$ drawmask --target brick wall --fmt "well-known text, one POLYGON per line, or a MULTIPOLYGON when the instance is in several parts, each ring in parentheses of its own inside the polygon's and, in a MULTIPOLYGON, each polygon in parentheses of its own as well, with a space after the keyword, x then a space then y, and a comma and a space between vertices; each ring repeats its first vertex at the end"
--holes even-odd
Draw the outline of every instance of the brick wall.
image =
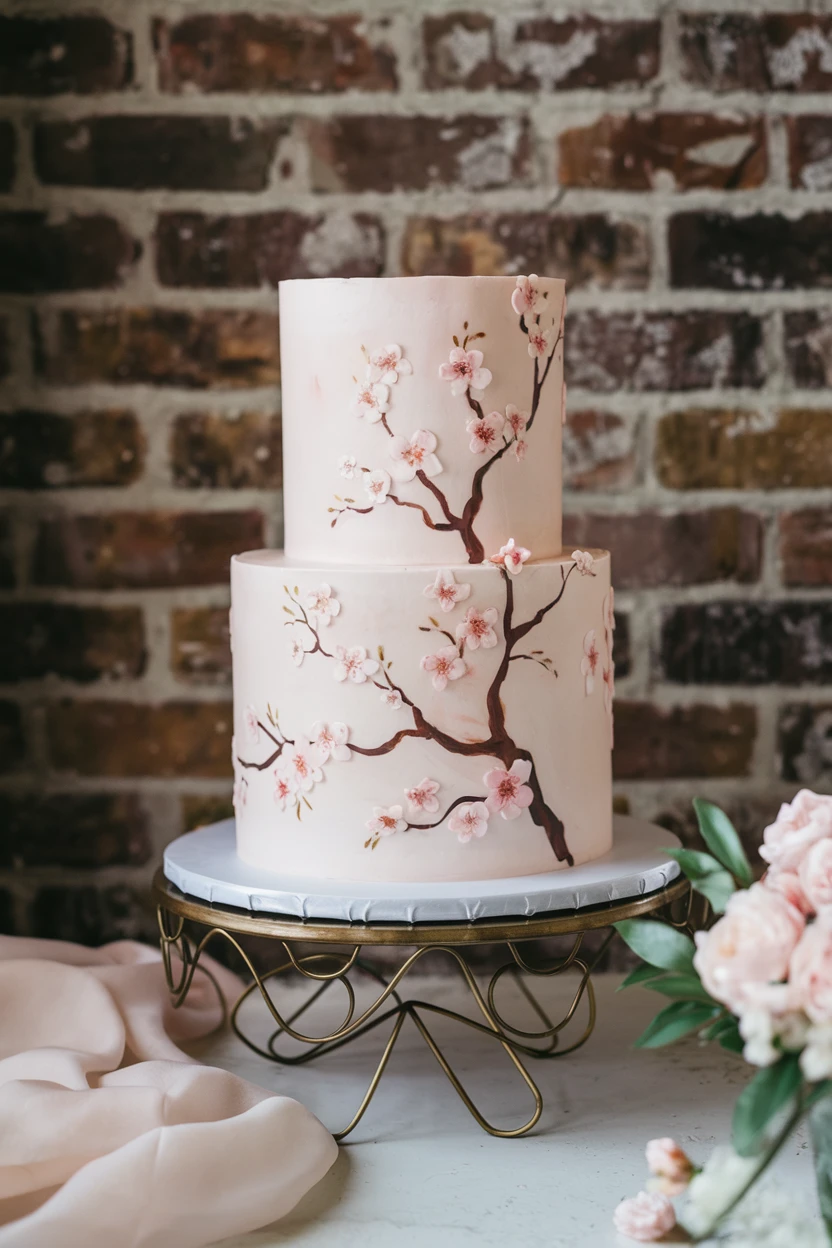
POLYGON ((620 803, 685 829, 690 796, 701 793, 728 804, 749 836, 796 785, 832 783, 832 15, 783 0, 774 13, 755 3, 600 3, 593 7, 498 4, 452 10, 440 0, 375 0, 307 5, 110 0, 97 6, 7 0, 0 31, 0 927, 94 940, 149 930, 142 897, 163 843, 189 826, 228 811, 229 684, 227 566, 232 551, 280 540, 280 406, 275 285, 282 276, 535 271, 566 276, 569 288, 566 540, 612 545, 619 606, 616 773, 620 803))

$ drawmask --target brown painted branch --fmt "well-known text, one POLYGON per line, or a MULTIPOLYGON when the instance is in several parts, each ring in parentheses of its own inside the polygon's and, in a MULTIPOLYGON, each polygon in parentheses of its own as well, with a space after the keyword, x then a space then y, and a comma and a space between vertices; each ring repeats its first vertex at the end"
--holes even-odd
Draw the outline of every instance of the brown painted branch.
POLYGON ((418 510, 422 514, 423 520, 426 526, 433 530, 440 531, 452 531, 455 526, 451 524, 447 524, 443 522, 435 522, 425 508, 420 504, 413 501, 403 500, 392 494, 388 494, 387 498, 397 506, 410 508, 418 510))
POLYGON ((461 518, 454 515, 450 507, 444 494, 427 475, 422 468, 416 472, 416 478, 432 493, 439 503, 444 515, 449 523, 445 528, 454 529, 458 528, 461 523, 461 518))
POLYGON ((280 756, 285 743, 281 743, 275 751, 263 762, 259 763, 245 760, 238 755, 236 760, 243 768, 264 771, 271 767, 280 756))
POLYGON ((315 639, 315 645, 312 650, 308 651, 309 654, 320 653, 327 658, 333 658, 334 656, 325 650, 321 644, 319 632, 313 626, 309 620, 306 610, 298 600, 291 594, 289 594, 290 601, 301 611, 303 619, 299 620, 295 618, 285 621, 283 626, 289 626, 293 624, 300 624, 305 625, 315 639))
POLYGON ((530 661, 539 665, 544 668, 544 670, 557 677, 557 671, 552 668, 549 668, 545 662, 533 655, 521 653, 510 657, 509 662, 524 660, 530 661))
POLYGON ((411 728, 401 730, 388 740, 375 747, 364 747, 348 742, 347 747, 354 753, 364 756, 378 756, 390 753, 406 738, 418 737, 423 738, 428 734, 423 730, 411 728))
POLYGON ((573 563, 566 574, 562 576, 562 584, 560 590, 553 600, 537 611, 529 620, 522 624, 514 626, 511 633, 509 649, 536 627, 545 617, 560 601, 563 596, 568 581, 578 564, 573 563))
POLYGON ((480 401, 474 399, 470 391, 470 387, 466 391, 466 401, 473 412, 481 419, 485 416, 480 401))
POLYGON ((408 829, 429 830, 439 826, 451 813, 458 806, 465 803, 481 802, 485 799, 481 796, 461 796, 454 800, 444 813, 434 822, 430 823, 412 823, 408 822, 408 829))
POLYGON ((543 829, 558 860, 567 862, 570 867, 575 863, 566 843, 564 824, 545 801, 532 756, 528 750, 516 750, 516 756, 530 762, 532 768, 528 782, 533 794, 533 800, 528 809, 534 823, 543 829))

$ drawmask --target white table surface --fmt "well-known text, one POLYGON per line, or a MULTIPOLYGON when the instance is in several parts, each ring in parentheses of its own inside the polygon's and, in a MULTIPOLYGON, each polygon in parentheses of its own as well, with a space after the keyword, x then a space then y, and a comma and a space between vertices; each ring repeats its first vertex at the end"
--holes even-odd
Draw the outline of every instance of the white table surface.
MULTIPOLYGON (((694 1040, 654 1052, 634 1051, 630 1046, 662 1001, 640 988, 615 995, 618 976, 596 976, 599 1012, 597 1029, 584 1048, 560 1061, 530 1063, 545 1100, 542 1119, 531 1135, 514 1141, 484 1135, 463 1106, 413 1026, 408 1021, 368 1113, 341 1150, 336 1165, 285 1220, 257 1232, 223 1242, 223 1248, 265 1248, 290 1244, 310 1248, 609 1248, 631 1244, 612 1229, 611 1213, 620 1198, 637 1193, 645 1182, 644 1145, 651 1136, 672 1135, 699 1161, 704 1161, 715 1144, 729 1140, 731 1109, 749 1068, 717 1047, 699 1048, 694 1040)), ((315 1063, 297 1069, 266 1063, 228 1032, 191 1046, 193 1055, 303 1102, 334 1131, 347 1122, 361 1098, 380 1051, 383 1029, 315 1063)), ((499 1047, 465 1028, 436 1022, 436 1034, 469 1091, 491 1119, 510 1126, 529 1114, 530 1096, 499 1047)), ((814 1205, 814 1189, 808 1144, 801 1132, 784 1151, 776 1170, 780 1181, 814 1205)), ((409 980, 410 994, 462 1009, 464 990, 453 977, 409 980)), ((565 981, 534 981, 540 999, 554 1010, 567 999, 565 981)), ((336 1024, 335 986, 331 1007, 319 1002, 314 1017, 319 1026, 336 1024)), ((280 991, 287 1014, 306 990, 287 984, 280 991)), ((268 1033, 263 1009, 252 1007, 258 1037, 268 1033)))

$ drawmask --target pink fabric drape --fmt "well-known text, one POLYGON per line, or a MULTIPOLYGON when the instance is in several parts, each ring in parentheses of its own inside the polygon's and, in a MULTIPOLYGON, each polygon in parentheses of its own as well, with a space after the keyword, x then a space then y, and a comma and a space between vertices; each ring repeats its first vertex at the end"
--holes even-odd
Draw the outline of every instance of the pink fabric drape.
MULTIPOLYGON (((322 1124, 297 1101, 272 1094, 225 1071, 194 1063, 177 1045, 215 1030, 223 1017, 213 984, 198 971, 184 1007, 172 1010, 157 950, 132 942, 118 942, 95 950, 60 942, 0 937, 0 1248, 194 1248, 267 1224, 285 1215, 334 1163, 338 1148, 322 1124)), ((232 1000, 241 987, 235 976, 208 958, 207 963, 226 997, 232 1000)))

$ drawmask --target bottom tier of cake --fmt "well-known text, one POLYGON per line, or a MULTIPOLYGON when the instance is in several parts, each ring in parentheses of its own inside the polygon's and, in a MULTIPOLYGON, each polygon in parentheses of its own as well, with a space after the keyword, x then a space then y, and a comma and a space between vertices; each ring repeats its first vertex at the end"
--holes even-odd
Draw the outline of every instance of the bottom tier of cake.
POLYGON ((324 879, 407 881, 475 880, 541 873, 596 858, 611 847, 612 640, 613 618, 609 554, 600 551, 523 565, 518 573, 493 564, 405 568, 295 565, 278 552, 258 550, 232 561, 232 621, 235 799, 238 853, 244 861, 265 869, 324 879))

